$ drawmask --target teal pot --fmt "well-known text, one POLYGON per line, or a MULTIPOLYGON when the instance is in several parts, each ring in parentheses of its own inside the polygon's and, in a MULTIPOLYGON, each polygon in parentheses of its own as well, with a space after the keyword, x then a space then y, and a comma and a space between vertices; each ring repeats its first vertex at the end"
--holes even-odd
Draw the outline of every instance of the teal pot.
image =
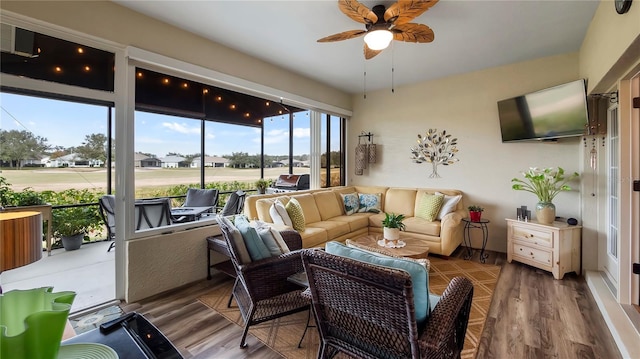
POLYGON ((62 243, 66 251, 76 250, 80 248, 83 242, 84 238, 84 234, 80 233, 73 236, 67 237, 61 237, 62 243))
POLYGON ((77 293, 69 291, 53 293, 53 287, 43 287, 27 290, 13 290, 0 295, 0 358, 23 359, 57 359, 60 344, 71 306, 77 293))
POLYGON ((538 222, 542 224, 551 224, 555 221, 556 213, 556 208, 554 204, 550 202, 538 202, 536 205, 536 217, 538 222))

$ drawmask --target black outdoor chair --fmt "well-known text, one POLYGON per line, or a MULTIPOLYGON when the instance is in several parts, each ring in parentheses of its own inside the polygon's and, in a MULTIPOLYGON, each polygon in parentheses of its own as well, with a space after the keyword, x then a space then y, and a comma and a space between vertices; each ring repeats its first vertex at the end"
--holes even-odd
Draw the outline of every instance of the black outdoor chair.
POLYGON ((244 204, 246 196, 245 192, 241 190, 231 193, 219 215, 226 216, 233 215, 242 213, 244 209, 244 204))
POLYGON ((107 229, 107 239, 112 241, 107 251, 109 252, 115 245, 115 232, 116 228, 115 221, 115 195, 103 195, 99 200, 100 213, 103 220, 107 229))
POLYGON ((162 198, 159 199, 136 201, 135 206, 135 216, 136 230, 146 229, 171 225, 172 223, 171 212, 171 203, 169 198, 162 198))

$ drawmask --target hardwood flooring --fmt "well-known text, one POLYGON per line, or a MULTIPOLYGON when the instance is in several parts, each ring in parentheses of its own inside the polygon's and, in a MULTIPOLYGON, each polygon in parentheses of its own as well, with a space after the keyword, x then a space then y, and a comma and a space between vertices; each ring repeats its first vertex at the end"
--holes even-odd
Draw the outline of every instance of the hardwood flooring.
MULTIPOLYGON (((489 256, 485 262, 503 266, 493 298, 479 347, 477 358, 622 358, 602 316, 598 310, 583 278, 572 273, 565 276, 563 280, 555 280, 550 273, 519 263, 507 263, 505 253, 488 252, 489 256)), ((125 312, 136 311, 143 314, 159 328, 174 344, 185 358, 279 358, 281 357, 249 334, 246 349, 238 349, 242 329, 197 301, 198 297, 212 290, 229 278, 219 273, 212 280, 200 282, 135 303, 121 305, 125 312)), ((464 257, 463 248, 459 248, 452 256, 464 257)), ((474 251, 473 261, 479 261, 479 251, 474 251)))

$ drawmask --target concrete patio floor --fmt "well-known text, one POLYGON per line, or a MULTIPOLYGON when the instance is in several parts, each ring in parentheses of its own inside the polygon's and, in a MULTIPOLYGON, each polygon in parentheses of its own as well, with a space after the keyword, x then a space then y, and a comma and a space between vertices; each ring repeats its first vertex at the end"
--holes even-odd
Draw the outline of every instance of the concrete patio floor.
POLYGON ((52 250, 50 257, 44 251, 42 259, 32 264, 11 270, 5 271, 0 274, 0 283, 4 292, 16 289, 27 289, 50 286, 54 287, 54 292, 63 291, 75 291, 77 295, 72 306, 71 314, 115 300, 115 251, 106 252, 111 242, 84 243, 80 249, 72 251, 61 249, 52 250))

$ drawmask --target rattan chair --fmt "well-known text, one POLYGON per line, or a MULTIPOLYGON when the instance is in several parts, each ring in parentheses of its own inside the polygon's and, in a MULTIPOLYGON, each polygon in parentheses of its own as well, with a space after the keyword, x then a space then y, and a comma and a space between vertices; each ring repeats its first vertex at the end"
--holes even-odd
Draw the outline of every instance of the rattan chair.
POLYGON ((250 326, 306 310, 310 310, 310 300, 302 296, 303 288, 286 279, 291 275, 304 271, 299 250, 292 250, 302 248, 302 239, 296 231, 286 231, 280 232, 288 246, 291 252, 276 256, 248 263, 242 263, 233 236, 233 231, 238 229, 228 227, 225 223, 218 220, 222 234, 227 244, 231 260, 236 272, 237 277, 232 291, 232 295, 238 305, 245 324, 243 333, 240 343, 240 348, 246 348, 246 337, 250 326))
POLYGON ((416 324, 411 277, 407 272, 366 263, 327 253, 319 249, 309 249, 302 252, 303 262, 308 278, 314 312, 321 340, 318 358, 331 358, 341 352, 353 357, 362 358, 459 358, 464 342, 469 316, 473 292, 473 286, 467 278, 457 277, 453 279, 421 328, 416 324))

